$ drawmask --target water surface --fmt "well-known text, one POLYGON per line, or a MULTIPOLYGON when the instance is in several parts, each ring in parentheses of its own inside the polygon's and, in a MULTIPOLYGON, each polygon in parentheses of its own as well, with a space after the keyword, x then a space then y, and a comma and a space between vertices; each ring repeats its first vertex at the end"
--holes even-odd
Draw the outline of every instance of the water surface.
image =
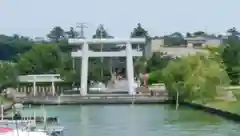
MULTIPOLYGON (((90 106, 45 106, 48 116, 58 116, 61 124, 65 126, 65 136, 164 136, 162 135, 171 136, 207 136, 205 135, 214 136, 239 136, 240 132, 240 125, 217 116, 205 113, 200 111, 196 111, 188 108, 181 108, 177 111, 173 108, 167 105, 105 105, 107 106, 99 105, 90 106)), ((38 107, 33 107, 30 109, 25 109, 24 111, 25 115, 31 115, 35 109, 38 115, 43 115, 42 110, 38 107)))

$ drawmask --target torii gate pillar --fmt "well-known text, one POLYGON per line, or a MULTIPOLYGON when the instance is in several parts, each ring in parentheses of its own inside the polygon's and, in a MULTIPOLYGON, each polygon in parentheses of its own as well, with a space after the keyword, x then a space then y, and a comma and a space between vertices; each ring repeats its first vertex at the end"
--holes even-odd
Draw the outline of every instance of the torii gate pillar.
POLYGON ((141 51, 133 50, 131 44, 141 44, 145 43, 145 38, 132 38, 134 39, 129 39, 125 40, 121 39, 69 39, 69 43, 72 44, 83 44, 82 49, 83 50, 79 50, 76 52, 72 52, 72 57, 82 57, 81 79, 81 88, 80 92, 82 96, 87 95, 87 91, 88 87, 87 88, 88 74, 88 61, 89 57, 126 57, 127 63, 127 71, 128 85, 128 89, 129 95, 134 95, 136 94, 134 84, 134 73, 133 60, 133 56, 141 56, 143 55, 141 51), (121 51, 103 52, 94 52, 89 50, 88 44, 126 44, 126 50, 121 51))
POLYGON ((134 71, 133 58, 132 49, 132 45, 129 43, 127 43, 126 48, 126 52, 127 68, 127 73, 128 83, 128 87, 129 91, 128 89, 130 95, 135 95, 136 93, 134 85, 134 71))
POLYGON ((89 48, 87 43, 84 43, 82 49, 82 63, 81 67, 82 65, 81 72, 81 88, 80 92, 82 96, 87 95, 87 91, 88 87, 87 89, 88 72, 88 58, 89 60, 88 48, 89 48))

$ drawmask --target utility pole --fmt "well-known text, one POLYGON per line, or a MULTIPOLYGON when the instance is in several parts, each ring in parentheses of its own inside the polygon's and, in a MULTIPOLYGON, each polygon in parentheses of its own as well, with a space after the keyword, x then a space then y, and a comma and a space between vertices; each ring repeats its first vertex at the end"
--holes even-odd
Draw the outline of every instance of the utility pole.
MULTIPOLYGON (((76 24, 76 28, 80 28, 80 34, 79 38, 82 39, 84 39, 85 38, 84 31, 85 28, 89 28, 87 27, 87 23, 81 22, 80 22, 76 24)), ((77 58, 73 58, 72 61, 73 65, 73 69, 74 69, 76 73, 76 64, 78 64, 80 65, 80 63, 78 60, 77 63, 75 62, 76 60, 75 59, 77 58)), ((74 85, 73 83, 72 87, 74 85)))
POLYGON ((80 28, 80 38, 83 39, 85 38, 84 33, 84 29, 87 28, 88 28, 86 24, 87 23, 80 22, 82 23, 77 23, 77 26, 75 27, 80 28))

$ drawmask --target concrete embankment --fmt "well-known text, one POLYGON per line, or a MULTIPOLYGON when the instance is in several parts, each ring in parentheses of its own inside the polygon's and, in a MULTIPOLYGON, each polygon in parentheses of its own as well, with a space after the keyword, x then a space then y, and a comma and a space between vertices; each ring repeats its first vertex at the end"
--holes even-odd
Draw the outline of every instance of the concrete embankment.
POLYGON ((199 104, 192 103, 188 102, 181 103, 183 104, 183 105, 197 110, 201 110, 205 112, 217 115, 229 120, 235 121, 236 122, 240 122, 240 115, 226 111, 225 111, 218 109, 210 107, 209 107, 199 104))
POLYGON ((13 103, 6 103, 8 104, 3 104, 3 111, 2 113, 2 108, 0 108, 0 115, 3 113, 7 112, 7 111, 12 109, 13 103))
POLYGON ((41 96, 35 97, 22 97, 16 98, 15 102, 21 102, 25 104, 32 104, 39 105, 43 104, 48 105, 57 105, 62 104, 60 105, 75 104, 149 104, 166 103, 167 101, 167 97, 163 96, 139 96, 119 95, 107 95, 109 96, 95 95, 84 96, 74 95, 68 95, 70 96, 64 95, 66 96, 49 96, 39 97, 41 96))

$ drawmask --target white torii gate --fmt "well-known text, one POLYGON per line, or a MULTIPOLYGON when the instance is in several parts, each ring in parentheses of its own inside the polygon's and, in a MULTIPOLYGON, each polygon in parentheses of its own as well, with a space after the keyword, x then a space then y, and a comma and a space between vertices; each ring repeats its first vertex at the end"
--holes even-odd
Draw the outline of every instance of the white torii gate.
POLYGON ((130 38, 126 39, 70 39, 68 40, 69 44, 76 45, 82 45, 82 50, 79 50, 75 52, 72 52, 71 55, 73 57, 82 57, 81 79, 81 89, 80 91, 81 95, 87 95, 87 90, 88 70, 88 61, 89 57, 126 57, 127 59, 127 69, 128 87, 128 91, 130 95, 135 95, 134 80, 133 56, 142 56, 144 52, 135 50, 132 49, 132 44, 145 44, 146 40, 145 38, 133 38, 129 39, 130 38), (95 44, 99 45, 103 44, 125 44, 126 46, 126 50, 119 51, 105 52, 96 52, 89 50, 89 44, 95 44))

